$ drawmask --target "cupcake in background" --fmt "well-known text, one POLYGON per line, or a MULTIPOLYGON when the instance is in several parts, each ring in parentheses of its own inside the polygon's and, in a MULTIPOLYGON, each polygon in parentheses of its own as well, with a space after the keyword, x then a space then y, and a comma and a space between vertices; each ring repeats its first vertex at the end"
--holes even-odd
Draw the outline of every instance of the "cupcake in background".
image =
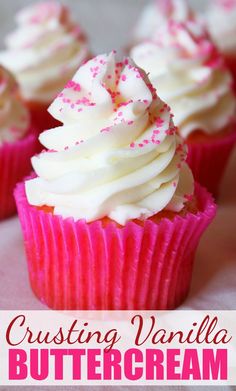
POLYGON ((181 22, 194 19, 195 16, 194 13, 190 7, 187 0, 154 0, 147 5, 144 9, 138 21, 133 34, 133 42, 138 43, 146 40, 152 37, 158 27, 167 22, 171 19, 181 22))
POLYGON ((148 72, 150 80, 156 88, 160 97, 168 103, 173 111, 175 122, 179 129, 179 134, 187 142, 189 150, 188 161, 194 175, 195 180, 203 185, 217 197, 220 183, 228 160, 236 139, 236 127, 235 116, 236 102, 232 87, 232 78, 221 57, 202 26, 195 22, 178 23, 171 20, 167 25, 157 30, 152 40, 139 44, 131 50, 131 56, 137 64, 148 72))
POLYGON ((6 50, 0 53, 0 62, 10 70, 14 74, 20 85, 24 99, 30 110, 33 122, 39 132, 59 124, 48 114, 47 108, 66 83, 72 76, 81 64, 88 59, 89 55, 88 45, 85 37, 79 26, 72 21, 69 10, 62 4, 52 1, 46 1, 34 4, 19 12, 16 18, 18 29, 5 38, 6 50))
POLYGON ((209 3, 207 13, 205 18, 207 25, 209 31, 214 42, 223 56, 234 77, 234 86, 236 91, 236 0, 212 0, 207 3, 209 3))
POLYGON ((176 134, 169 106, 159 99, 146 74, 136 66, 129 57, 118 63, 114 51, 109 55, 97 56, 81 67, 50 107, 49 112, 63 125, 42 133, 39 139, 47 150, 31 160, 37 176, 17 186, 15 194, 25 242, 31 284, 36 296, 50 307, 56 309, 125 310, 170 309, 179 305, 185 298, 189 290, 195 251, 201 236, 215 215, 215 206, 210 195, 199 186, 194 187, 193 175, 186 163, 186 149, 181 140, 176 134))
POLYGON ((0 66, 0 219, 8 217, 15 213, 16 209, 13 193, 16 184, 32 171, 30 158, 36 153, 36 136, 31 128, 29 112, 21 100, 19 93, 18 86, 13 76, 7 70, 0 66))

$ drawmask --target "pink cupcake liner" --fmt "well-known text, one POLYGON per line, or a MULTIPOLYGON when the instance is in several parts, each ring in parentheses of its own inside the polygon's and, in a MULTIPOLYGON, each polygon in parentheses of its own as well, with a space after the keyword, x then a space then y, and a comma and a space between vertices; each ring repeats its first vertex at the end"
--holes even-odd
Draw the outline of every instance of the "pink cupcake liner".
POLYGON ((225 170, 227 164, 236 141, 236 131, 232 131, 220 139, 215 138, 215 140, 198 143, 187 143, 189 151, 187 161, 189 165, 192 170, 195 180, 203 186, 207 188, 209 192, 213 194, 216 199, 219 192, 221 180, 222 180, 225 170))
POLYGON ((233 83, 234 90, 236 93, 236 56, 235 54, 233 55, 226 55, 224 56, 225 62, 231 73, 233 77, 233 83))
POLYGON ((194 257, 200 237, 215 216, 216 207, 211 196, 205 189, 196 184, 196 194, 200 210, 196 214, 188 213, 183 217, 178 215, 172 220, 165 218, 158 223, 148 220, 142 226, 134 222, 130 222, 124 227, 117 226, 113 221, 104 226, 100 220, 89 224, 84 221, 75 221, 71 218, 67 219, 43 211, 29 205, 26 198, 24 184, 19 184, 16 189, 15 194, 20 221, 22 226, 28 263, 29 275, 32 288, 37 297, 51 308, 61 310, 141 310, 172 309, 178 306, 186 297, 189 291, 191 280, 194 257))
POLYGON ((16 185, 19 181, 22 181, 25 176, 30 174, 32 169, 31 162, 31 157, 35 154, 36 150, 36 144, 37 140, 33 130, 31 130, 29 134, 23 139, 12 143, 4 143, 0 148, 0 219, 3 219, 9 217, 15 213, 16 213, 16 206, 13 193, 16 185))

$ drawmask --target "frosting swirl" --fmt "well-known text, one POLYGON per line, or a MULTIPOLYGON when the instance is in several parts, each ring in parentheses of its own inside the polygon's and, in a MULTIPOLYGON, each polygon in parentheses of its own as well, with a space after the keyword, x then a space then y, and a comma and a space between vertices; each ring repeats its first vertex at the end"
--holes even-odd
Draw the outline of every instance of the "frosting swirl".
POLYGON ((188 4, 187 0, 155 0, 146 6, 143 11, 135 29, 134 34, 134 40, 137 42, 141 42, 152 37, 157 28, 158 28, 169 20, 172 19, 179 22, 183 22, 194 18, 194 13, 190 8, 188 4))
POLYGON ((213 40, 219 49, 226 54, 230 54, 233 50, 234 54, 236 50, 236 0, 215 0, 210 2, 206 18, 207 25, 213 40))
POLYGON ((220 131, 231 122, 235 114, 235 98, 232 89, 232 81, 230 73, 224 66, 223 61, 201 25, 191 21, 184 23, 178 23, 171 20, 166 26, 159 29, 151 41, 138 45, 131 50, 131 56, 138 65, 143 68, 149 73, 149 77, 154 86, 158 89, 158 93, 162 99, 166 101, 172 108, 175 118, 175 122, 182 137, 186 138, 193 132, 197 130, 202 130, 209 134, 220 131))
POLYGON ((64 125, 47 131, 40 135, 40 141, 48 150, 31 160, 38 177, 25 183, 29 203, 38 206, 46 205, 55 207, 54 213, 77 219, 85 219, 89 222, 107 216, 122 225, 132 219, 145 219, 164 209, 180 211, 193 192, 193 180, 191 172, 185 162, 186 150, 182 142, 176 135, 169 107, 158 98, 146 75, 128 58, 121 62, 116 62, 115 52, 108 55, 99 55, 81 67, 50 107, 49 112, 64 125))
POLYGON ((5 142, 13 142, 18 140, 22 138, 27 132, 29 127, 30 119, 29 112, 23 104, 20 99, 18 91, 18 86, 14 78, 7 70, 0 66, 0 145, 5 142))
POLYGON ((51 102, 63 87, 68 79, 70 79, 77 69, 88 57, 88 46, 79 26, 75 25, 71 20, 68 9, 64 6, 54 1, 46 1, 31 6, 21 11, 17 16, 18 29, 7 37, 6 42, 7 50, 0 54, 0 62, 13 72, 21 86, 23 96, 28 100, 47 102, 51 102))

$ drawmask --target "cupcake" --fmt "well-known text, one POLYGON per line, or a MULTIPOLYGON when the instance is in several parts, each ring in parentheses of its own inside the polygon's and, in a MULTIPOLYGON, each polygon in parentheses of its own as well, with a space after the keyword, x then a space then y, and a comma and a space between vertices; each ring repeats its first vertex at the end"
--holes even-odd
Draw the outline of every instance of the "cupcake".
POLYGON ((144 41, 152 37, 158 27, 167 22, 171 19, 175 20, 179 22, 183 22, 189 20, 194 19, 194 14, 188 4, 187 0, 154 0, 145 7, 135 28, 133 35, 133 41, 137 43, 144 41))
POLYGON ((216 45, 223 56, 234 77, 234 87, 236 90, 236 0, 215 0, 209 2, 207 14, 205 19, 210 33, 213 40, 216 45))
POLYGON ((0 66, 0 219, 8 217, 15 213, 16 209, 13 193, 16 184, 32 171, 30 158, 35 154, 36 148, 36 136, 34 135, 30 126, 30 117, 29 112, 20 99, 18 87, 14 78, 7 70, 0 66))
POLYGON ((235 114, 236 102, 232 87, 232 78, 217 50, 210 40, 207 34, 200 25, 192 21, 181 23, 171 21, 164 27, 159 29, 151 40, 138 45, 131 50, 131 56, 137 64, 148 72, 151 81, 161 98, 167 102, 172 109, 179 134, 186 142, 189 148, 188 161, 193 172, 194 178, 217 197, 220 183, 229 157, 236 139, 235 114))
POLYGON ((191 279, 194 254, 201 235, 215 215, 215 206, 210 195, 198 185, 194 188, 194 181, 190 170, 186 163, 186 148, 176 133, 169 107, 158 98, 145 73, 128 58, 118 63, 113 51, 110 55, 99 55, 80 68, 73 78, 50 106, 49 111, 62 125, 57 128, 45 131, 39 137, 46 151, 31 159, 36 176, 19 185, 15 193, 26 249, 31 285, 37 297, 53 309, 109 310, 154 309, 174 308, 182 302, 188 293, 191 279))
POLYGON ((48 113, 47 108, 56 96, 62 89, 67 81, 70 80, 77 69, 89 56, 88 46, 84 35, 79 26, 71 20, 71 16, 68 9, 59 3, 52 1, 46 1, 34 4, 23 10, 17 15, 16 20, 18 25, 17 30, 12 33, 6 38, 5 42, 7 49, 0 53, 0 62, 13 72, 21 87, 24 99, 30 110, 33 122, 39 131, 59 125, 48 113))

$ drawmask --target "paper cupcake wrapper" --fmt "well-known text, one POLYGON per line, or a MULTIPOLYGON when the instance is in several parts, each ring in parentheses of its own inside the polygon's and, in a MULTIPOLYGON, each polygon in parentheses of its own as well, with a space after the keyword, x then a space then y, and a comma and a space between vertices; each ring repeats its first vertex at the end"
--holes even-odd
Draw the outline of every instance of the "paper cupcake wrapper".
POLYGON ((216 199, 219 192, 221 180, 222 180, 229 158, 233 149, 235 145, 236 139, 236 130, 228 134, 220 139, 216 139, 212 140, 202 143, 188 143, 188 156, 187 161, 192 170, 195 180, 202 185, 207 188, 209 192, 213 194, 216 199))
POLYGON ((109 222, 105 227, 100 220, 89 224, 84 221, 75 222, 72 218, 66 219, 43 211, 29 205, 26 198, 24 184, 19 184, 16 189, 15 194, 20 221, 22 226, 28 263, 29 275, 32 288, 38 298, 53 309, 68 310, 141 310, 172 309, 178 306, 187 296, 190 286, 195 251, 202 234, 215 216, 216 207, 211 196, 204 189, 197 185, 196 192, 200 209, 197 214, 188 213, 185 217, 177 216, 172 220, 164 218, 159 224, 148 219, 142 226, 134 222, 130 222, 124 227, 117 226, 114 222, 109 222))
POLYGON ((37 141, 33 130, 31 130, 29 134, 23 139, 12 143, 4 143, 0 148, 0 220, 12 216, 16 211, 16 206, 13 193, 15 187, 18 182, 23 180, 27 174, 28 176, 32 170, 31 161, 31 157, 35 154, 36 150, 36 145, 37 141))

